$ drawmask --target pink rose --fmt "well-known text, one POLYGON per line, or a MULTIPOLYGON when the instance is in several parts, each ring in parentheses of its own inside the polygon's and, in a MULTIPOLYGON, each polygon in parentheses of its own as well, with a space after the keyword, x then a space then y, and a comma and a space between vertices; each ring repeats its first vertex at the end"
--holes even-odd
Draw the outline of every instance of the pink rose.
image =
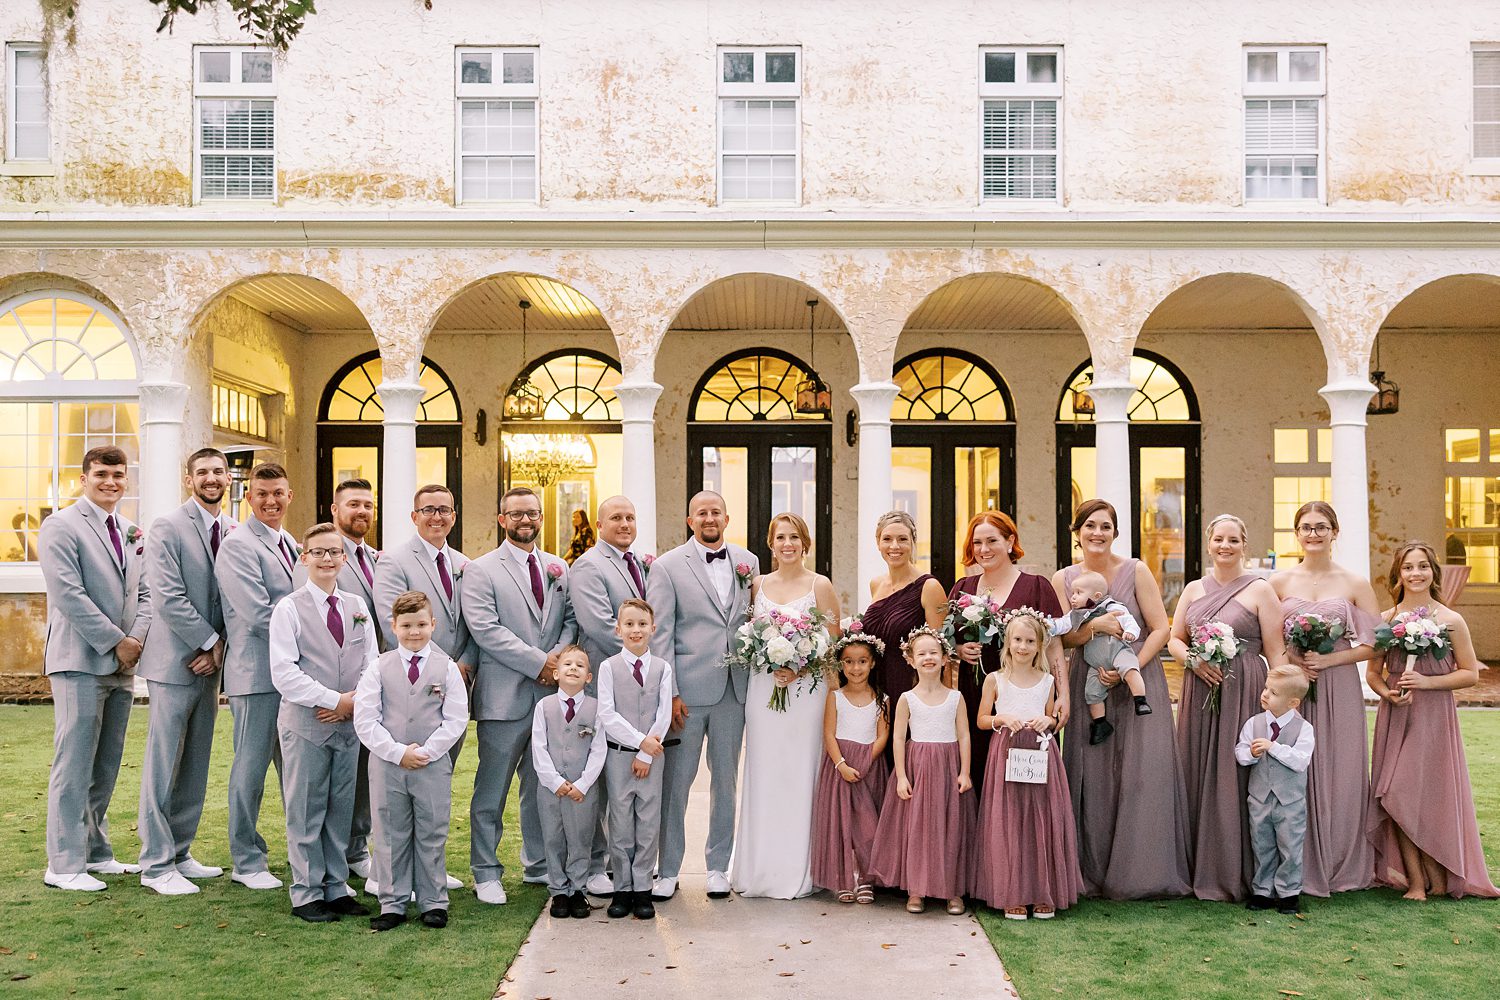
POLYGON ((560 580, 564 576, 564 571, 562 566, 556 563, 549 563, 547 567, 547 573, 551 580, 555 582, 560 580))

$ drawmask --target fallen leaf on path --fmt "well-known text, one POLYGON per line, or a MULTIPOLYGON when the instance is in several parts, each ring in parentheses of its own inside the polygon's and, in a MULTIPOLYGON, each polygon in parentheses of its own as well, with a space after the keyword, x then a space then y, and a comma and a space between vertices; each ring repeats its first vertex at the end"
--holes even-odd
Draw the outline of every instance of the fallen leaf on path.
MULTIPOLYGON (((802 945, 808 945, 812 943, 810 939, 799 939, 802 945)), ((1455 937, 1455 943, 1458 943, 1457 939, 1455 937)))
POLYGON ((956 957, 966 957, 966 953, 956 953, 956 957))
POLYGON ((189 924, 173 924, 174 929, 185 929, 189 924))
POLYGON ((791 977, 796 974, 792 972, 782 972, 777 974, 780 977, 791 977))
POLYGON ((1300 992, 1290 990, 1286 990, 1278 990, 1278 994, 1285 996, 1298 997, 1305 995, 1300 992))
POLYGON ((887 950, 898 946, 894 943, 881 943, 880 947, 887 950))
POLYGON ((556 971, 556 969, 548 969, 544 970, 544 974, 554 974, 556 971))
POLYGON ((678 968, 677 966, 673 965, 667 965, 664 969, 670 970, 674 970, 678 968))
POLYGON ((224 929, 229 926, 227 922, 220 922, 215 926, 219 929, 224 929))

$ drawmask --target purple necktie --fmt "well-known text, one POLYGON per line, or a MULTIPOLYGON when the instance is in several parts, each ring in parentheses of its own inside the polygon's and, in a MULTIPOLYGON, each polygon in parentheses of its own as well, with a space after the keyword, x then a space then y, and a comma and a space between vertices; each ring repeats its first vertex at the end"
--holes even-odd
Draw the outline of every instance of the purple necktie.
POLYGON ((407 675, 409 681, 413 686, 417 683, 420 674, 419 669, 420 655, 413 655, 410 661, 410 666, 407 675))
POLYGON ((451 604, 453 597, 453 588, 452 581, 447 568, 444 553, 440 551, 436 556, 436 564, 441 582, 448 600, 451 604))
POLYGON ((123 568, 124 564, 124 556, 121 538, 114 515, 110 513, 105 520, 108 528, 110 539, 120 566, 123 568))
POLYGON ((545 594, 538 563, 535 553, 531 553, 528 560, 530 573, 531 588, 538 608, 544 607, 545 594))
POLYGON ((642 660, 636 659, 633 666, 633 676, 639 686, 644 687, 644 682, 642 670, 642 660))
POLYGON ((1281 727, 1277 721, 1273 720, 1270 724, 1270 728, 1271 738, 1273 741, 1279 738, 1281 727))
POLYGON ((360 570, 370 586, 373 586, 373 575, 366 558, 363 544, 358 544, 356 548, 357 559, 360 570))
POLYGON ((644 596, 644 586, 643 579, 639 570, 637 562, 632 552, 628 551, 624 553, 624 559, 628 568, 638 596, 644 596))
POLYGON ((279 547, 288 566, 289 570, 295 570, 295 561, 284 536, 279 536, 279 547))
POLYGON ((337 599, 335 595, 329 594, 326 599, 328 607, 327 618, 328 629, 337 644, 342 648, 345 638, 342 618, 338 610, 337 599))
POLYGON ((221 524, 218 519, 215 519, 212 525, 210 535, 210 545, 213 558, 216 560, 219 551, 221 540, 221 524))
POLYGON ((565 699, 566 706, 565 721, 569 722, 573 721, 575 714, 575 702, 574 698, 570 697, 565 699))

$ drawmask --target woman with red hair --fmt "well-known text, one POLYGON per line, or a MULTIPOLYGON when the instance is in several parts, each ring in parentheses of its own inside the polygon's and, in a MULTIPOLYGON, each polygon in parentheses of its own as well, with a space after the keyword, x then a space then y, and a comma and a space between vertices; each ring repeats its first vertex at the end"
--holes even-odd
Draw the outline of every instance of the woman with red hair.
MULTIPOLYGON (((1016 525, 1010 516, 995 510, 986 510, 974 516, 968 526, 962 555, 965 567, 979 567, 979 573, 961 578, 948 593, 951 600, 964 595, 987 595, 1004 609, 1029 607, 1054 618, 1063 615, 1063 607, 1045 576, 1021 571, 1016 562, 1024 556, 1016 525)), ((957 686, 968 709, 971 731, 971 775, 975 788, 982 788, 991 732, 976 725, 984 677, 1000 667, 1000 649, 998 641, 992 644, 962 643, 957 646, 959 660, 957 686)), ((1055 639, 1047 644, 1047 659, 1057 680, 1056 709, 1064 722, 1067 718, 1069 702, 1061 647, 1055 639)))

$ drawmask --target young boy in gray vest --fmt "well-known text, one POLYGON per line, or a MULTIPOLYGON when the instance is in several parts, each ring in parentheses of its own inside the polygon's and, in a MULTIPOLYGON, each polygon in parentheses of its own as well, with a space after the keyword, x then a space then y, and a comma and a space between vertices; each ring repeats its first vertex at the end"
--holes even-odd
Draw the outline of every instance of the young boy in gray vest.
POLYGON ((1275 909, 1284 914, 1299 913, 1303 854, 1307 823, 1306 778, 1315 744, 1313 726, 1296 712, 1310 685, 1302 669, 1284 664, 1271 668, 1260 700, 1264 711, 1251 717, 1243 726, 1235 750, 1238 763, 1250 768, 1248 800, 1250 828, 1255 867, 1247 909, 1255 910, 1275 909))
POLYGON ((397 645, 372 662, 361 677, 355 695, 355 731, 369 752, 368 774, 378 836, 372 838, 378 871, 380 912, 369 921, 372 931, 388 931, 406 922, 407 902, 414 894, 423 925, 440 929, 448 924, 448 895, 445 853, 451 814, 452 761, 449 752, 466 730, 470 712, 462 671, 446 652, 431 642, 436 622, 429 597, 421 591, 401 593, 392 604, 391 626, 397 645))
POLYGON ((343 543, 332 523, 319 523, 304 533, 301 561, 308 571, 308 582, 279 600, 269 622, 269 657, 272 682, 282 699, 277 720, 281 753, 293 915, 312 923, 335 921, 343 915, 367 915, 347 884, 349 872, 346 854, 353 816, 359 745, 353 726, 355 688, 369 660, 377 654, 377 638, 368 608, 359 596, 337 589, 337 579, 345 558, 343 543))
POLYGON ((632 598, 622 602, 616 616, 616 631, 623 649, 600 665, 598 688, 601 724, 606 732, 608 750, 605 767, 614 891, 607 913, 612 919, 633 915, 641 920, 655 917, 651 894, 659 831, 663 775, 662 748, 678 741, 665 739, 672 719, 673 671, 670 663, 650 653, 650 641, 655 628, 654 611, 646 601, 632 598))
POLYGON ((590 910, 585 891, 602 794, 598 786, 605 759, 605 737, 598 718, 598 701, 584 690, 592 678, 588 656, 580 646, 568 645, 560 652, 556 671, 558 691, 539 700, 533 716, 531 747, 532 762, 539 782, 538 804, 547 858, 547 884, 552 898, 550 913, 553 918, 588 918, 590 910))
POLYGON ((1054 620, 1050 636, 1059 637, 1077 629, 1087 622, 1108 614, 1117 614, 1123 634, 1118 637, 1104 633, 1096 634, 1083 644, 1083 658, 1087 669, 1084 692, 1090 718, 1089 745, 1099 745, 1109 738, 1115 727, 1107 720, 1105 704, 1109 690, 1100 680, 1100 671, 1118 671, 1134 699, 1134 712, 1137 716, 1151 714, 1137 657, 1130 644, 1140 636, 1140 627, 1124 604, 1108 596, 1107 581, 1098 572, 1084 571, 1075 576, 1069 590, 1070 613, 1054 620))

